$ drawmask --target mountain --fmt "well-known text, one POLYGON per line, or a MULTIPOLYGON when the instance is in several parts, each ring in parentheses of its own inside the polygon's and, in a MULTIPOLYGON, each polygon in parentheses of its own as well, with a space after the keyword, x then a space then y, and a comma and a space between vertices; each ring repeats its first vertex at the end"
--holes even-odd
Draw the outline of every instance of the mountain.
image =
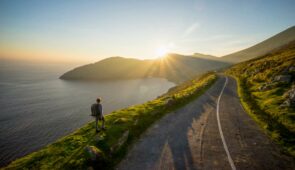
POLYGON ((61 79, 72 80, 107 80, 130 79, 152 77, 158 77, 165 78, 171 81, 178 83, 183 81, 188 80, 197 75, 204 73, 208 71, 219 69, 225 67, 229 65, 228 63, 221 61, 216 61, 198 57, 196 56, 188 56, 177 54, 169 54, 162 58, 157 59, 153 60, 142 60, 130 58, 116 57, 111 57, 100 61, 93 64, 90 64, 79 67, 67 72, 60 77, 61 79))
POLYGON ((222 57, 221 60, 227 62, 236 63, 248 60, 257 57, 264 55, 290 42, 295 40, 295 26, 294 26, 282 32, 253 46, 243 50, 227 55, 222 57))
POLYGON ((203 54, 199 53, 195 53, 191 56, 204 59, 213 60, 219 60, 219 57, 218 57, 211 55, 203 54))

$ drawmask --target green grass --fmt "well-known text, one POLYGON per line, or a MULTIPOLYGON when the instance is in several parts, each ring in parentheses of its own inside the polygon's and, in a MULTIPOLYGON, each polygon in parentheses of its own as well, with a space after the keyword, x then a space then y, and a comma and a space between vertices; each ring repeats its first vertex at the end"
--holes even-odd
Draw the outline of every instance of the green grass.
POLYGON ((106 121, 107 131, 97 134, 95 134, 94 122, 89 123, 72 133, 38 151, 21 158, 14 161, 6 167, 4 169, 75 169, 86 169, 90 166, 94 166, 98 169, 101 165, 104 169, 111 169, 124 157, 127 152, 129 147, 133 144, 148 127, 164 115, 183 106, 203 93, 214 83, 217 77, 214 73, 209 73, 202 76, 182 84, 170 90, 165 94, 154 100, 142 104, 129 107, 121 110, 115 111, 110 114, 105 116, 106 121), (86 159, 83 150, 86 145, 96 146, 100 152, 104 155, 101 161, 95 165, 91 165, 86 159), (119 146, 117 144, 119 140, 126 131, 130 131, 127 140, 123 145, 119 146), (166 103, 168 99, 173 100, 173 105, 169 107, 166 103))
MULTIPOLYGON (((272 53, 259 58, 255 59, 235 65, 224 72, 229 75, 234 77, 238 82, 238 92, 243 106, 247 112, 260 126, 268 135, 272 139, 277 143, 281 145, 284 151, 295 157, 295 111, 294 107, 284 107, 280 105, 287 99, 285 93, 292 87, 292 83, 279 83, 272 80, 273 76, 280 75, 287 68, 295 65, 295 43, 292 43, 287 46, 272 53), (262 91, 258 89, 265 83, 270 83, 271 85, 269 89, 262 91)), ((292 75, 293 73, 289 72, 288 74, 292 75)))

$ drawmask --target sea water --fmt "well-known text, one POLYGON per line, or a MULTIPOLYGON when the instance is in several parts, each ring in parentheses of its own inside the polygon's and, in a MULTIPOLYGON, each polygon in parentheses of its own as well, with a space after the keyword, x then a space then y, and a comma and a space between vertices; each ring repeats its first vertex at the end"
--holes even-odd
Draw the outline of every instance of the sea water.
POLYGON ((175 84, 164 79, 156 78, 97 82, 67 81, 59 79, 60 75, 76 66, 67 64, 55 64, 33 63, 22 62, 0 61, 0 166, 3 166, 15 159, 37 150, 48 144, 52 143, 59 138, 68 134, 92 120, 90 113, 90 107, 95 101, 96 97, 101 97, 104 113, 107 114, 115 110, 142 103, 155 98, 164 93, 175 84))

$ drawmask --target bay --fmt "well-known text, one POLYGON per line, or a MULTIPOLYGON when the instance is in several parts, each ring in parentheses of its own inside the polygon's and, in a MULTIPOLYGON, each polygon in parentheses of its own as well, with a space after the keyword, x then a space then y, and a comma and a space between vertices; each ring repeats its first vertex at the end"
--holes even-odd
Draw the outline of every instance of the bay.
POLYGON ((58 64, 36 63, 21 62, 1 61, 0 66, 0 161, 2 166, 17 158, 37 150, 53 142, 59 138, 68 134, 92 120, 90 113, 90 105, 95 102, 96 97, 101 97, 105 115, 112 112, 112 111, 151 100, 164 93, 175 84, 164 79, 156 78, 99 82, 65 81, 57 78, 63 73, 77 66, 72 64, 58 64))

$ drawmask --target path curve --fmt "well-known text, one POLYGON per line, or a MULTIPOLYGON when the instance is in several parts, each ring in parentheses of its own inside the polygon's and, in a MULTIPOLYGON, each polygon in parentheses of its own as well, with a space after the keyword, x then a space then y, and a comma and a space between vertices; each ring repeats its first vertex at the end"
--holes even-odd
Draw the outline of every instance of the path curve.
POLYGON ((177 169, 181 170, 186 169, 261 169, 295 169, 293 159, 281 153, 278 147, 270 141, 268 137, 263 133, 252 119, 246 114, 241 105, 237 93, 236 81, 229 77, 226 84, 227 77, 219 76, 219 78, 213 86, 204 94, 195 100, 183 107, 165 116, 151 127, 147 131, 135 145, 130 150, 124 160, 120 162, 116 169, 125 170, 172 169, 177 169), (218 120, 220 123, 220 128, 218 125, 218 120), (225 137, 223 141, 221 136, 225 137), (217 106, 219 107, 217 113, 217 106))

